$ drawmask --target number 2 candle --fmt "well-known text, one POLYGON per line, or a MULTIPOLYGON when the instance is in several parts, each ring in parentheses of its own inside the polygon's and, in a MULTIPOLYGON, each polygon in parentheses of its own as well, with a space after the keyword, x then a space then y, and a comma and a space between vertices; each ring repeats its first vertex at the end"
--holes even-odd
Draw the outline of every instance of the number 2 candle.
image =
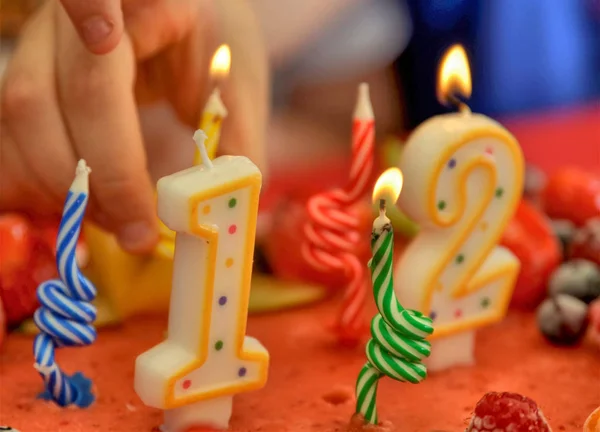
POLYGON ((145 404, 165 410, 164 431, 169 432, 180 432, 194 426, 228 427, 234 394, 262 387, 266 383, 269 358, 267 350, 255 339, 245 336, 261 178, 260 170, 245 156, 222 156, 210 162, 204 143, 206 136, 202 131, 197 131, 195 138, 202 157, 203 164, 161 179, 158 183, 158 213, 165 225, 176 232, 174 268, 167 339, 137 358, 135 370, 135 390, 145 404))
POLYGON ((473 113, 455 97, 456 92, 467 98, 471 92, 470 72, 467 57, 461 46, 454 46, 446 54, 440 67, 438 95, 443 102, 451 101, 459 106, 461 112, 437 116, 426 121, 415 130, 405 146, 400 165, 404 178, 404 188, 398 204, 422 229, 408 247, 395 268, 395 289, 404 307, 419 310, 433 318, 435 331, 432 337, 432 353, 427 364, 430 370, 437 370, 460 364, 474 363, 474 333, 477 328, 500 320, 505 314, 520 266, 518 259, 508 250, 496 244, 516 209, 522 193, 524 173, 524 163, 521 149, 513 136, 499 124, 486 116, 473 113))

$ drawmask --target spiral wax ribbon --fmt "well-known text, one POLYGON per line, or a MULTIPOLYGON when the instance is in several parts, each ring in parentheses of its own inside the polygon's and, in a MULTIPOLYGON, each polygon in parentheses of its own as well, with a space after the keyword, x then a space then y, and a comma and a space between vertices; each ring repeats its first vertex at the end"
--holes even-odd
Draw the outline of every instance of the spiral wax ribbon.
POLYGON ((42 397, 51 399, 61 406, 76 405, 80 407, 87 407, 93 402, 94 398, 91 392, 91 381, 79 373, 72 376, 65 375, 55 362, 55 348, 90 345, 96 340, 96 331, 92 324, 96 317, 96 309, 90 302, 96 297, 96 290, 92 283, 81 274, 76 261, 76 247, 88 198, 88 176, 91 171, 87 166, 84 160, 80 160, 77 165, 76 176, 69 190, 60 225, 57 241, 57 266, 60 279, 46 281, 39 286, 37 293, 41 306, 34 314, 34 322, 40 330, 34 341, 35 367, 43 378, 47 392, 42 397))
POLYGON ((309 220, 304 230, 306 240, 302 247, 303 258, 315 269, 325 272, 344 272, 348 283, 345 292, 338 322, 338 331, 342 340, 357 341, 364 325, 363 315, 368 287, 363 263, 356 257, 356 249, 361 237, 359 230, 360 221, 355 215, 349 214, 348 209, 362 198, 367 189, 373 168, 373 160, 375 129, 373 114, 367 84, 363 83, 359 88, 359 93, 353 121, 353 129, 352 158, 348 183, 344 189, 336 189, 319 194, 310 199, 307 205, 309 220))
POLYGON ((394 294, 392 273, 393 259, 393 232, 389 219, 380 229, 374 228, 371 247, 373 252, 373 257, 370 263, 375 301, 379 312, 372 321, 371 328, 372 339, 367 343, 366 352, 368 360, 359 374, 356 387, 357 401, 356 412, 363 415, 368 423, 377 424, 376 395, 379 379, 384 375, 401 382, 418 383, 426 378, 427 370, 421 361, 430 355, 431 345, 425 338, 433 333, 432 320, 419 312, 405 309, 401 305, 394 294))

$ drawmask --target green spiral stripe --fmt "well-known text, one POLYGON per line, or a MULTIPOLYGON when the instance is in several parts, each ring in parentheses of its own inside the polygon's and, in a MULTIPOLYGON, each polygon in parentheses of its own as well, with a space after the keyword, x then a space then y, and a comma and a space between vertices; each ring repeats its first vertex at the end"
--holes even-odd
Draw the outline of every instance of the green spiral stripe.
POLYGON ((376 396, 379 379, 384 375, 401 382, 418 383, 427 377, 426 367, 422 364, 422 360, 430 355, 431 349, 430 343, 424 339, 433 333, 432 320, 417 311, 404 309, 397 299, 393 289, 393 233, 391 224, 386 224, 379 233, 374 231, 371 245, 373 257, 370 263, 374 295, 379 314, 374 317, 371 324, 372 339, 367 343, 366 350, 367 362, 359 374, 356 387, 357 401, 356 412, 362 414, 369 423, 377 424, 376 396))

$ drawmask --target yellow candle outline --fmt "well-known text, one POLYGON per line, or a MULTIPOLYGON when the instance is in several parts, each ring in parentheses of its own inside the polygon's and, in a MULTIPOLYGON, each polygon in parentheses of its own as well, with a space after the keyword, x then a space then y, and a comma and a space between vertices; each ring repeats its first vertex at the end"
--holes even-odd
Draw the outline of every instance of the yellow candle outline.
MULTIPOLYGON (((516 179, 516 186, 510 197, 505 201, 504 214, 496 230, 479 249, 478 256, 459 280, 456 287, 442 289, 452 289, 452 297, 459 298, 469 295, 481 289, 488 284, 499 279, 505 279, 496 303, 482 316, 467 320, 463 319, 447 324, 436 326, 430 340, 473 329, 499 321, 504 316, 510 300, 514 283, 520 268, 518 264, 493 269, 487 274, 481 274, 474 280, 474 275, 478 271, 493 248, 498 245, 498 240, 514 214, 521 196, 519 187, 523 184, 524 163, 521 150, 514 137, 507 130, 491 128, 481 128, 466 133, 452 144, 440 155, 435 169, 428 182, 428 212, 429 220, 440 227, 450 226, 461 217, 465 209, 463 204, 451 217, 442 218, 438 213, 436 194, 437 181, 448 160, 460 147, 480 138, 496 138, 508 147, 515 171, 516 179)), ((422 299, 422 313, 430 314, 432 295, 437 288, 440 274, 450 264, 463 243, 478 224, 491 199, 476 214, 471 224, 465 224, 466 229, 460 232, 453 241, 453 246, 446 249, 448 251, 434 268, 424 291, 422 299)), ((459 175, 459 185, 464 183, 467 175, 477 166, 486 166, 480 157, 467 163, 459 175)), ((484 196, 493 196, 495 189, 495 183, 490 181, 484 196)), ((459 203, 466 204, 466 196, 464 188, 459 188, 459 203)), ((497 169, 493 168, 495 177, 497 169)))
POLYGON ((189 225, 193 234, 207 240, 209 247, 208 260, 214 263, 208 267, 205 281, 207 285, 206 294, 204 299, 203 316, 198 356, 194 361, 171 376, 166 382, 164 405, 166 409, 172 409, 198 402, 223 396, 230 395, 262 388, 266 384, 268 373, 269 355, 262 351, 244 350, 244 340, 246 336, 246 325, 253 266, 253 257, 260 189, 262 180, 260 175, 254 175, 194 194, 189 200, 190 216, 189 225), (245 258, 243 268, 241 300, 238 316, 235 346, 235 354, 240 361, 253 361, 259 364, 259 378, 255 381, 246 380, 204 392, 199 392, 176 397, 175 392, 175 387, 178 381, 204 364, 208 356, 209 349, 210 327, 212 314, 215 270, 215 266, 219 236, 217 230, 211 226, 203 226, 198 223, 198 204, 204 201, 228 194, 246 187, 250 187, 250 201, 248 210, 247 231, 245 245, 245 258))

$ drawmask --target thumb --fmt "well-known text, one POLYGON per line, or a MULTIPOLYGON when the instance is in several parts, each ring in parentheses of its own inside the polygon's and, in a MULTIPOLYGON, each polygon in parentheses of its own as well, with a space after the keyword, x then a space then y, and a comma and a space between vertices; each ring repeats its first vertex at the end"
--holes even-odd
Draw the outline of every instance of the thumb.
POLYGON ((123 18, 120 0, 60 0, 67 14, 74 25, 82 41, 89 51, 95 54, 105 54, 112 51, 118 44, 123 34, 123 18))

